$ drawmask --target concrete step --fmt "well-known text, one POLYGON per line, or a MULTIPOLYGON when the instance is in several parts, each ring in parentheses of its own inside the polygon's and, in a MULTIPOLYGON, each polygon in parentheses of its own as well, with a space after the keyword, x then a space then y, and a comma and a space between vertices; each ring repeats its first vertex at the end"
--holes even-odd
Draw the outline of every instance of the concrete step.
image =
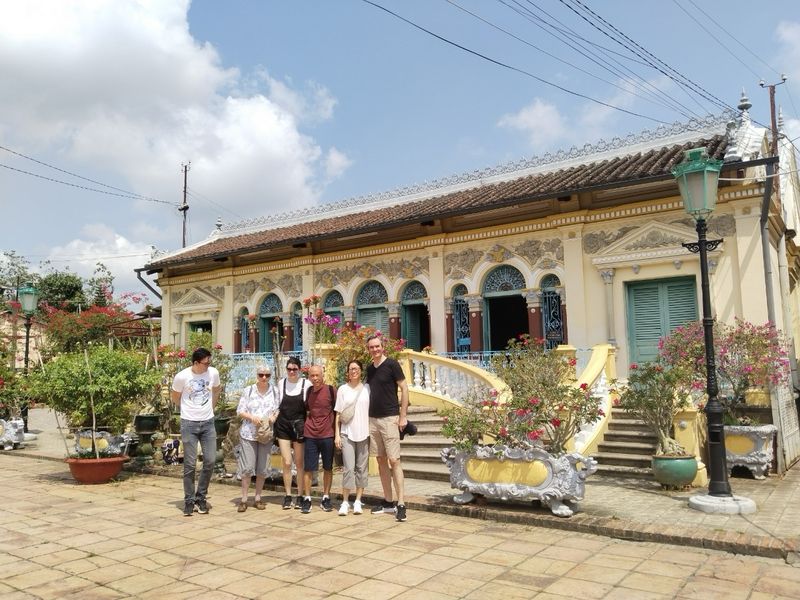
POLYGON ((593 455, 599 464, 608 465, 649 468, 651 464, 651 455, 615 453, 599 452, 593 455))
POLYGON ((417 449, 419 448, 410 449, 403 447, 401 452, 401 456, 404 466, 407 461, 420 464, 444 464, 441 459, 440 448, 428 449, 417 449))
POLYGON ((612 418, 609 422, 608 430, 616 432, 617 431, 649 431, 649 430, 643 421, 636 419, 626 419, 616 420, 612 418))
POLYGON ((405 479, 415 479, 441 481, 450 481, 450 471, 440 458, 438 463, 430 462, 417 462, 410 457, 403 455, 402 464, 405 479))
POLYGON ((623 441, 606 441, 599 444, 598 451, 602 453, 640 454, 644 455, 651 456, 655 453, 656 447, 656 443, 646 443, 623 441))
POLYGON ((597 471, 595 475, 603 477, 628 478, 645 479, 653 480, 653 477, 651 468, 632 467, 617 465, 610 465, 598 464, 597 471))
POLYGON ((422 435, 419 433, 414 436, 406 436, 401 442, 401 447, 404 453, 408 451, 421 450, 437 451, 442 448, 450 447, 453 445, 453 441, 440 435, 422 435))
POLYGON ((652 444, 654 447, 657 443, 657 437, 649 431, 625 430, 620 431, 607 431, 604 437, 604 442, 622 442, 643 443, 652 444))

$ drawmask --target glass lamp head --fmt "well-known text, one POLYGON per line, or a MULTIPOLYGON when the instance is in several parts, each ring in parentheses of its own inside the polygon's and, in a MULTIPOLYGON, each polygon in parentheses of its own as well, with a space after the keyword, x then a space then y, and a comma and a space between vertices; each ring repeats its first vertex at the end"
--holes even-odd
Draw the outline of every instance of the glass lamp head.
POLYGON ((30 315, 34 313, 37 307, 39 294, 38 290, 30 283, 26 283, 23 287, 18 289, 18 297, 23 313, 30 315))
POLYGON ((706 219, 714 210, 716 205, 719 176, 724 161, 709 158, 705 148, 696 148, 685 151, 684 161, 678 164, 671 172, 677 181, 686 212, 696 220, 706 219))

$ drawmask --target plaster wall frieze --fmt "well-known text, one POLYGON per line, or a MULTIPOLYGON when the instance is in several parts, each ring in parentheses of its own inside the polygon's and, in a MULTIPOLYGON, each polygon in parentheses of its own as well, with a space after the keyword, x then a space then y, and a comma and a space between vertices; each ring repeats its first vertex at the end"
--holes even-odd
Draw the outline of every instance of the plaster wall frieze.
MULTIPOLYGON (((608 256, 603 256, 592 258, 592 264, 598 267, 608 265, 621 266, 625 264, 635 264, 644 261, 656 261, 663 262, 667 259, 672 259, 678 257, 682 260, 690 260, 694 255, 684 248, 680 247, 669 247, 667 248, 625 253, 608 256)), ((713 254, 719 255, 721 253, 718 249, 713 254)))
POLYGON ((543 268, 552 268, 556 264, 563 263, 564 254, 563 243, 560 238, 552 238, 543 240, 533 239, 528 239, 514 247, 516 254, 525 258, 530 265, 534 266, 538 264, 543 268))
POLYGON ((427 275, 429 271, 429 258, 425 256, 415 256, 415 257, 384 261, 372 262, 364 262, 350 266, 319 270, 315 272, 314 279, 315 288, 332 288, 340 284, 346 286, 356 277, 363 279, 372 279, 379 275, 386 275, 390 280, 400 278, 413 279, 421 275, 427 275))
POLYGON ((595 254, 623 237, 630 232, 639 227, 634 225, 622 227, 615 231, 610 231, 602 230, 584 234, 582 238, 584 253, 591 255, 595 254))
POLYGON ((284 274, 277 280, 277 286, 286 293, 287 297, 300 297, 302 294, 302 276, 298 274, 291 275, 289 274, 284 274))
MULTIPOLYGON (((708 233, 718 235, 722 237, 729 237, 735 235, 736 231, 736 220, 734 216, 730 214, 723 214, 719 215, 714 215, 707 221, 708 233)), ((694 230, 696 226, 696 221, 691 217, 687 216, 681 219, 670 221, 671 224, 677 224, 685 226, 690 229, 694 230)))
POLYGON ((445 254, 444 263, 444 270, 445 276, 451 279, 458 279, 468 277, 477 263, 482 259, 483 255, 482 251, 473 248, 469 248, 458 252, 450 252, 445 254))
POLYGON ((495 244, 485 252, 484 261, 495 263, 504 263, 515 255, 505 247, 499 244, 495 244))
POLYGON ((670 235, 662 231, 655 230, 648 233, 623 247, 625 251, 632 251, 669 246, 679 246, 685 240, 681 237, 670 235))

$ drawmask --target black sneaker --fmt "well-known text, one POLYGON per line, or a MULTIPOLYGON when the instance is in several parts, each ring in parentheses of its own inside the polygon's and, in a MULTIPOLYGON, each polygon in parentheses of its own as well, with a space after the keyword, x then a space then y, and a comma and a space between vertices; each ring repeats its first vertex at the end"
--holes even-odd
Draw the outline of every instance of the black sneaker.
POLYGON ((194 509, 194 502, 192 501, 186 501, 184 507, 183 513, 185 517, 190 517, 193 515, 194 509))
POLYGON ((303 504, 303 500, 302 496, 298 495, 295 499, 294 505, 294 509, 301 509, 303 504))
POLYGON ((397 504, 395 514, 397 522, 405 522, 407 519, 406 513, 406 509, 405 505, 397 504))
POLYGON ((292 498, 290 495, 286 495, 284 498, 282 505, 283 510, 288 510, 292 508, 292 498))
POLYGON ((330 497, 326 496, 324 496, 321 501, 320 504, 321 509, 326 512, 331 512, 333 507, 332 508, 332 503, 330 497))
POLYGON ((310 497, 305 497, 301 500, 300 509, 302 514, 306 514, 310 513, 312 506, 312 502, 310 497))
POLYGON ((196 510, 201 514, 208 514, 212 506, 205 499, 197 502, 196 505, 196 510))
POLYGON ((374 506, 371 510, 371 514, 389 514, 394 512, 394 506, 392 502, 386 500, 382 500, 381 504, 374 506))

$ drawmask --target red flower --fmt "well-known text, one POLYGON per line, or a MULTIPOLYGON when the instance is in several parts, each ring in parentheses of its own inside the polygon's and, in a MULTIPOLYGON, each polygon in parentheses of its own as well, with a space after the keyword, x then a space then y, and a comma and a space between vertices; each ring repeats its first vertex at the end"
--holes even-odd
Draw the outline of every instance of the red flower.
POLYGON ((636 363, 633 363, 629 366, 629 370, 636 370, 638 369, 638 365, 636 363))
POLYGON ((497 397, 498 393, 498 392, 496 389, 492 389, 489 391, 489 395, 494 398, 495 397, 497 397))
POLYGON ((555 427, 559 427, 561 423, 561 421, 558 417, 551 419, 550 423, 555 427))
POLYGON ((534 406, 539 404, 540 400, 539 399, 535 397, 532 397, 528 399, 529 404, 530 404, 534 406))
POLYGON ((588 385, 587 383, 583 383, 581 384, 580 385, 580 389, 585 391, 588 389, 588 385))
POLYGON ((570 358, 568 362, 569 365, 574 367, 577 363, 577 360, 574 358, 570 358))
POLYGON ((528 411, 527 410, 523 408, 520 408, 515 411, 515 412, 518 417, 522 417, 526 415, 528 411))
POLYGON ((505 427, 501 427, 499 431, 499 435, 502 437, 506 437, 508 434, 508 432, 506 428, 505 427))
POLYGON ((536 431, 531 431, 527 433, 527 438, 532 441, 534 441, 538 440, 541 436, 541 431, 539 430, 534 430, 536 431))

